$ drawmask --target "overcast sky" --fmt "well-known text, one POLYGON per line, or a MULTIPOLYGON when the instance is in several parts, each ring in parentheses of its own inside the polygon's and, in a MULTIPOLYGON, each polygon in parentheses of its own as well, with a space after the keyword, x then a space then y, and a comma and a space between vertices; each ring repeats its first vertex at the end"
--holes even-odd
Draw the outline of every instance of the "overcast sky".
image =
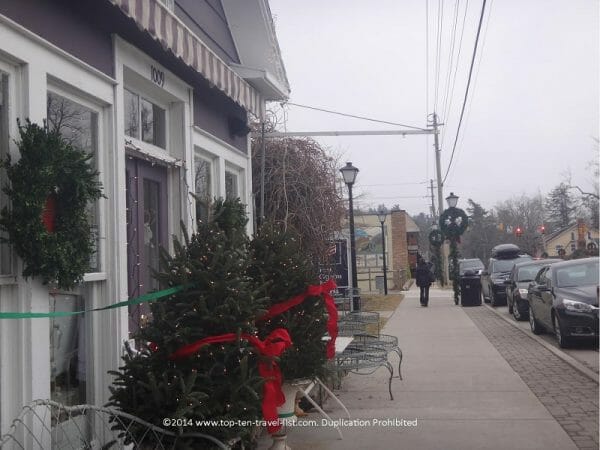
MULTIPOLYGON (((454 158, 444 185, 444 197, 453 191, 460 196, 459 205, 464 208, 469 197, 489 209, 500 201, 522 195, 546 194, 570 172, 574 183, 591 189, 590 161, 598 158, 593 138, 599 136, 599 0, 488 0, 486 7, 469 96, 454 158)), ((427 116, 435 110, 442 121, 442 180, 449 165, 483 0, 269 0, 292 93, 290 102, 425 128, 427 116), (437 59, 438 4, 443 4, 441 46, 437 59), (458 7, 452 70, 448 71, 457 1, 458 7), (463 37, 453 94, 452 88, 461 32, 463 37), (426 43, 426 6, 429 10, 429 52, 426 43)), ((430 211, 429 180, 436 178, 433 138, 423 135, 406 136, 314 138, 360 169, 355 189, 358 206, 398 205, 412 214, 430 211)), ((285 128, 289 131, 342 130, 388 130, 400 127, 335 116, 292 106, 285 107, 285 128)))

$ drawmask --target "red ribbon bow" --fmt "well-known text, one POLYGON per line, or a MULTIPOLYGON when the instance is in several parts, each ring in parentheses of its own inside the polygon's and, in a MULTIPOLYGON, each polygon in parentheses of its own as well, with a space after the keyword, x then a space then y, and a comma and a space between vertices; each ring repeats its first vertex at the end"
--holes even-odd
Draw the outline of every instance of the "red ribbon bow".
POLYGON ((337 320, 338 322, 338 315, 337 308, 331 293, 337 286, 333 279, 330 279, 326 282, 319 285, 310 285, 304 293, 297 295, 286 301, 274 305, 269 309, 265 315, 261 316, 258 320, 266 320, 276 316, 300 304, 308 297, 323 295, 326 308, 328 312, 328 316, 327 329, 331 339, 327 342, 326 352, 327 358, 332 359, 335 355, 335 343, 338 333, 337 320))
MULTIPOLYGON (((262 408, 263 416, 267 424, 268 433, 274 433, 281 428, 278 418, 277 407, 285 404, 285 397, 281 388, 282 376, 279 367, 272 358, 280 356, 292 343, 289 333, 284 328, 277 328, 262 341, 255 336, 244 333, 240 334, 241 339, 247 340, 261 355, 272 359, 269 361, 260 360, 258 364, 259 374, 264 378, 262 408)), ((205 345, 217 343, 234 342, 238 337, 234 332, 221 335, 207 337, 182 347, 169 356, 170 361, 192 356, 198 352, 205 345)))

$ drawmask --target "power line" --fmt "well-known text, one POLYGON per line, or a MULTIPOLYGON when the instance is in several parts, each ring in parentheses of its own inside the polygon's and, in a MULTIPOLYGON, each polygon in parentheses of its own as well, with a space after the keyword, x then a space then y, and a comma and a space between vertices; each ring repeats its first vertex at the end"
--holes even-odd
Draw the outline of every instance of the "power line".
POLYGON ((374 122, 381 123, 409 128, 421 130, 425 131, 425 128, 412 126, 404 124, 370 118, 362 116, 354 115, 325 109, 321 108, 304 105, 294 103, 290 102, 283 102, 282 105, 289 105, 318 111, 348 117, 370 121, 374 122))
POLYGON ((487 0, 483 0, 482 4, 482 8, 480 16, 471 62, 470 66, 468 79, 462 106, 458 125, 450 160, 445 176, 444 176, 442 184, 444 183, 451 167, 454 156, 462 122, 463 118, 469 91, 471 80, 475 59, 477 52, 478 43, 480 35, 481 27, 485 11, 486 1, 487 0))
MULTIPOLYGON (((444 113, 444 118, 447 124, 449 121, 449 116, 452 106, 454 95, 453 95, 456 82, 457 74, 459 66, 462 47, 462 43, 464 34, 467 13, 469 1, 466 0, 462 26, 461 33, 459 41, 457 57, 455 69, 452 83, 452 87, 450 93, 448 106, 444 113)), ((442 130, 441 141, 442 149, 444 146, 447 126, 442 130)))
POLYGON ((443 24, 443 0, 438 0, 438 19, 436 43, 436 52, 435 79, 434 108, 434 112, 437 110, 439 86, 440 67, 441 51, 442 42, 443 24))
POLYGON ((443 115, 442 118, 446 119, 445 113, 448 102, 448 97, 450 89, 450 81, 454 60, 454 52, 456 41, 456 33, 460 0, 455 0, 454 11, 454 17, 451 35, 451 41, 450 50, 448 55, 447 70, 445 85, 443 102, 441 111, 443 115))
POLYGON ((459 139, 457 156, 460 155, 462 148, 462 144, 464 140, 466 131, 468 127, 470 117, 472 109, 473 100, 477 85, 479 72, 480 72, 486 41, 487 33, 489 28, 489 24, 493 6, 493 0, 490 0, 487 14, 487 19, 484 27, 482 40, 474 75, 472 90, 473 94, 469 99, 466 111, 464 122, 463 132, 459 139))
POLYGON ((361 182, 360 186, 370 186, 368 187, 377 186, 393 186, 406 185, 410 185, 427 184, 427 180, 422 182, 413 182, 395 183, 391 183, 371 184, 362 184, 361 182))

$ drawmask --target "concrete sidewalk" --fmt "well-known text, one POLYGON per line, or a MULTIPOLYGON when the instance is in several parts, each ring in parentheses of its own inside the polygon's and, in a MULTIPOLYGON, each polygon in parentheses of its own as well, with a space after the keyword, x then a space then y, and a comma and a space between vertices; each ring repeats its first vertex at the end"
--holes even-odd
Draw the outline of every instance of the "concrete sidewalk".
MULTIPOLYGON (((341 427, 345 439, 341 440, 334 428, 321 425, 321 415, 312 412, 306 419, 316 420, 319 426, 297 426, 289 428, 288 444, 293 450, 342 449, 368 449, 451 450, 482 449, 496 450, 513 449, 576 450, 576 446, 559 424, 476 326, 461 307, 454 305, 451 290, 431 289, 429 307, 420 307, 417 288, 413 287, 388 321, 381 333, 397 335, 404 355, 402 367, 403 380, 394 377, 392 388, 395 400, 390 401, 387 390, 387 370, 381 368, 371 375, 350 375, 344 379, 342 389, 337 392, 354 419, 361 419, 350 426, 341 427), (375 418, 391 419, 388 426, 373 423, 375 418), (394 425, 403 421, 409 421, 404 425, 394 425)), ((333 401, 328 401, 325 408, 333 418, 346 418, 342 411, 333 401)), ((267 449, 272 441, 268 437, 261 440, 259 449, 267 449)), ((397 367, 397 357, 393 353, 389 355, 393 365, 397 367)))

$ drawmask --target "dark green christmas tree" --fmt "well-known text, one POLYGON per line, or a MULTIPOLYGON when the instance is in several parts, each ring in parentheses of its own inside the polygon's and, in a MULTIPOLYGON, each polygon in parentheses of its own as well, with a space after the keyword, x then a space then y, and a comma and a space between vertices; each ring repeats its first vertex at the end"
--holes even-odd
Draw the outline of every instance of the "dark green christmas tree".
MULTIPOLYGON (((174 257, 163 251, 161 271, 156 276, 163 288, 185 286, 184 290, 168 298, 151 304, 152 322, 137 332, 135 338, 140 342, 148 343, 139 354, 126 356, 124 366, 117 372, 110 404, 160 427, 164 418, 227 420, 251 421, 262 418, 261 405, 262 380, 257 371, 257 354, 251 345, 238 337, 243 333, 256 334, 255 317, 264 312, 258 284, 247 276, 249 257, 249 240, 245 232, 246 218, 243 205, 237 200, 217 201, 212 216, 206 224, 200 223, 198 232, 189 236, 184 232, 185 242, 174 241, 174 257), (229 333, 237 333, 238 339, 232 343, 213 344, 205 346, 194 356, 171 361, 168 356, 183 346, 204 338, 229 333)), ((240 435, 247 446, 251 440, 252 426, 201 427, 195 425, 191 428, 180 428, 180 432, 199 432, 211 435, 225 441, 240 435)), ((205 441, 177 441, 180 448, 210 448, 205 441)))
MULTIPOLYGON (((251 259, 250 274, 262 291, 264 297, 268 297, 267 308, 305 292, 308 286, 319 283, 317 273, 309 258, 301 250, 298 239, 290 232, 279 231, 271 226, 263 226, 251 241, 251 259)), ((286 328, 291 336, 292 346, 281 356, 279 365, 285 380, 308 378, 323 374, 326 358, 326 342, 322 339, 326 334, 327 314, 322 296, 310 296, 303 302, 278 316, 257 323, 261 339, 275 329, 286 328)))

